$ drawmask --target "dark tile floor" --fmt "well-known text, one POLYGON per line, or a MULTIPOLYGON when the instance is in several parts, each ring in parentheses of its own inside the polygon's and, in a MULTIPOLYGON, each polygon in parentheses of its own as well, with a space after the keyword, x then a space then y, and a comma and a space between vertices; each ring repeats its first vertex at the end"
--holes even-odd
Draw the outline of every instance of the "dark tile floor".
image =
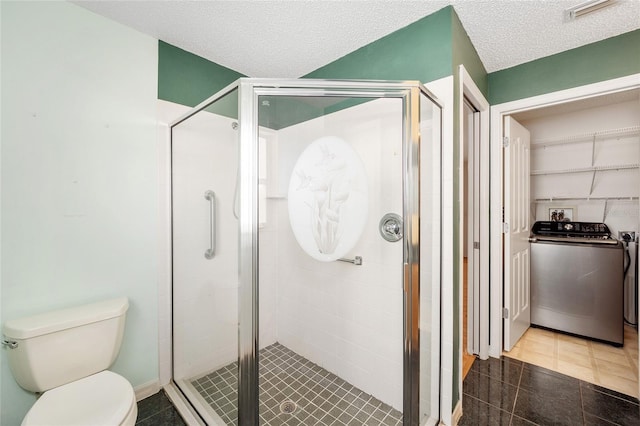
POLYGON ((186 426, 186 424, 178 413, 171 402, 162 389, 159 393, 144 399, 138 402, 138 415, 136 425, 145 426, 186 426))
MULTIPOLYGON (((275 426, 287 425, 292 426, 307 425, 328 426, 363 425, 388 426, 400 426, 402 422, 402 413, 296 353, 277 342, 260 351, 259 364, 260 410, 260 424, 275 426)), ((191 382, 206 401, 228 425, 237 425, 237 394, 238 372, 237 361, 191 382)))
POLYGON ((584 425, 640 425, 640 410, 639 401, 635 398, 613 391, 539 367, 509 358, 502 359, 476 360, 463 383, 463 415, 460 425, 584 425))
MULTIPOLYGON (((539 367, 508 358, 484 360, 476 360, 463 383, 463 416, 459 425, 487 426, 492 425, 516 426, 535 425, 583 425, 587 426, 640 425, 640 405, 637 399, 539 367)), ((138 402, 138 418, 136 425, 153 426, 184 426, 185 424, 163 391, 157 394, 138 402)))

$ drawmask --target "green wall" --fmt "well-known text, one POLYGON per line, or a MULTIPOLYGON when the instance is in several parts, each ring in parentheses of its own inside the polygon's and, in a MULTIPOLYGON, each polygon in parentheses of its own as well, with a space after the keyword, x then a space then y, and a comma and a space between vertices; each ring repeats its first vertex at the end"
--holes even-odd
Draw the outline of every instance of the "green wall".
POLYGON ((452 15, 452 57, 454 75, 457 75, 457 71, 458 65, 463 64, 470 75, 480 90, 486 97, 488 93, 488 79, 486 70, 477 52, 458 17, 454 11, 452 15))
POLYGON ((191 53, 159 40, 158 49, 158 99, 164 100, 192 107, 197 105, 204 100, 238 79, 245 76, 235 71, 217 64, 191 53))
POLYGON ((452 74, 451 45, 451 21, 452 7, 446 7, 408 26, 367 45, 304 76, 305 78, 402 80, 416 80, 424 82, 432 81, 452 74))
POLYGON ((640 73, 640 29, 604 40, 489 74, 489 101, 492 105, 607 80, 633 74, 640 73))
MULTIPOLYGON (((193 107, 244 76, 244 75, 159 40, 158 47, 158 98, 164 100, 188 106, 193 107)), ((352 106, 355 102, 337 102, 328 108, 318 107, 291 97, 276 97, 268 96, 260 99, 270 102, 269 108, 261 108, 259 112, 259 125, 276 130, 321 116, 338 109, 352 106)), ((237 91, 233 91, 205 109, 209 112, 237 119, 238 111, 238 100, 237 91)))

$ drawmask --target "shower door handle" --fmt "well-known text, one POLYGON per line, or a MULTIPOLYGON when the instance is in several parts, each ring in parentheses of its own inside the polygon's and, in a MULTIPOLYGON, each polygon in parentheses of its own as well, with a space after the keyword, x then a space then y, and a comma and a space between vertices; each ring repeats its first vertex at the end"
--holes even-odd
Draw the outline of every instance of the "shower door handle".
POLYGON ((205 192, 204 198, 210 202, 210 248, 205 251, 204 255, 206 259, 212 259, 215 254, 215 245, 216 235, 215 228, 216 222, 215 218, 216 204, 216 200, 215 193, 210 190, 205 192))

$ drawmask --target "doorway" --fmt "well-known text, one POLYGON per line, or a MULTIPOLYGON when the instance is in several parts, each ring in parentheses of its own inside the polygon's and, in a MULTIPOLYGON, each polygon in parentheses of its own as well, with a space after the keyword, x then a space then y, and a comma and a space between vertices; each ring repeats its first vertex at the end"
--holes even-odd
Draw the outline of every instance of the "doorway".
POLYGON ((462 324, 463 328, 462 373, 463 381, 466 376, 479 352, 479 324, 479 284, 480 280, 479 271, 479 250, 480 232, 479 225, 480 163, 479 159, 480 114, 468 98, 464 97, 463 102, 463 182, 464 188, 463 195, 464 199, 463 224, 463 307, 462 324))
MULTIPOLYGON (((502 138, 503 122, 509 117, 514 117, 532 132, 531 194, 527 211, 532 223, 536 220, 547 220, 554 209, 571 213, 574 221, 601 222, 608 224, 617 239, 621 227, 637 228, 640 221, 638 195, 626 192, 626 188, 633 191, 640 187, 637 152, 640 132, 637 121, 639 104, 637 77, 612 81, 496 106, 492 125, 497 137, 502 138), (622 110, 598 119, 595 114, 597 110, 616 109, 602 105, 625 104, 634 110, 627 114, 635 122, 622 123, 625 114, 622 110), (590 161, 585 167, 578 166, 574 161, 590 161), (608 167, 617 162, 625 163, 625 167, 608 167), (613 160, 617 154, 623 160, 613 160)), ((632 347, 629 356, 620 349, 619 357, 628 358, 629 372, 624 374, 635 376, 635 382, 617 386, 612 383, 608 375, 613 364, 597 354, 593 361, 576 357, 577 352, 592 353, 605 351, 615 353, 617 348, 565 335, 538 329, 528 329, 519 343, 511 342, 516 345, 512 355, 522 355, 525 361, 532 363, 537 344, 540 352, 556 355, 556 360, 546 360, 545 367, 560 366, 556 371, 632 395, 638 395, 637 368, 637 330, 625 326, 625 338, 632 347), (607 364, 608 371, 587 372, 579 367, 587 365, 607 364), (572 358, 571 364, 563 364, 569 354, 572 358), (565 351, 569 348, 575 349, 571 355, 565 351)), ((502 327, 495 327, 495 323, 501 323, 503 314, 499 309, 492 309, 492 333, 503 336, 502 327)), ((492 338, 491 356, 499 356, 507 340, 492 338)), ((502 243, 498 251, 492 249, 492 265, 499 265, 502 272, 502 243)), ((505 287, 511 282, 511 275, 504 275, 504 281, 505 287)), ((494 216, 493 221, 501 231, 502 224, 494 216)), ((494 150, 491 158, 501 161, 494 150)), ((492 292, 493 300, 499 303, 496 294, 492 292)), ((504 233, 497 241, 509 237, 504 233)), ((505 288, 504 297, 507 298, 509 289, 505 288)), ((492 202, 495 209, 503 206, 492 202)), ((637 301, 635 293, 630 300, 637 301)))
POLYGON ((459 299, 460 325, 459 339, 460 349, 460 387, 476 356, 482 359, 487 359, 489 354, 489 311, 487 302, 489 298, 489 160, 489 105, 484 96, 464 67, 460 64, 458 71, 459 115, 460 153, 459 162, 460 172, 459 189, 461 210, 459 223, 460 235, 458 250, 460 262, 460 275, 462 279, 459 299))

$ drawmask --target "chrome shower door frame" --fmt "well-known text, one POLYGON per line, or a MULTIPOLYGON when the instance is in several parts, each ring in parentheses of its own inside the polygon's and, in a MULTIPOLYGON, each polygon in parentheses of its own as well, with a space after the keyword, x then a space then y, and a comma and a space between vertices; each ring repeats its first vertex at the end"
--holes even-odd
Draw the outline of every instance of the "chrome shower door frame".
MULTIPOLYGON (((420 96, 427 96, 437 107, 442 106, 433 95, 418 82, 344 81, 318 80, 239 79, 239 129, 240 147, 239 166, 243 166, 240 174, 239 281, 239 366, 238 417, 240 426, 253 426, 259 424, 258 351, 259 319, 258 232, 258 104, 259 96, 335 96, 357 98, 397 98, 403 100, 402 137, 404 246, 403 251, 404 275, 402 280, 404 303, 403 335, 404 339, 403 380, 403 425, 419 426, 420 352, 419 319, 420 307, 420 242, 419 238, 420 204, 420 96)), ((431 373, 440 376, 440 371, 431 373)))

